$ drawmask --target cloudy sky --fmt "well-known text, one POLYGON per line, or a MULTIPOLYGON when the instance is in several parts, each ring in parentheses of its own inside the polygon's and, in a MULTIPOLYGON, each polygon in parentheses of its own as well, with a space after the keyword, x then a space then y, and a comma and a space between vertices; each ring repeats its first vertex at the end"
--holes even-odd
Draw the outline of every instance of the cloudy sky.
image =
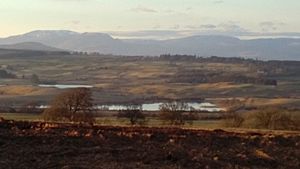
POLYGON ((107 32, 116 37, 123 38, 157 38, 161 39, 202 34, 220 34, 243 37, 272 36, 287 36, 300 37, 300 0, 0 0, 0 37, 4 37, 16 34, 25 33, 34 30, 71 30, 81 32, 107 32))

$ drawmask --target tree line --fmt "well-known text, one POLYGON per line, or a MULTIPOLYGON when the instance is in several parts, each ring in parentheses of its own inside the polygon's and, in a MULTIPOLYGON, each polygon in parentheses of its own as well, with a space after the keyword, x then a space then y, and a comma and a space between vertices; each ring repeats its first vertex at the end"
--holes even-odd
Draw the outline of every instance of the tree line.
MULTIPOLYGON (((95 117, 94 115, 96 111, 95 105, 93 104, 92 93, 91 89, 85 88, 78 88, 74 89, 70 89, 60 94, 54 98, 47 109, 43 112, 43 116, 44 120, 49 121, 77 122, 85 123, 89 123, 91 124, 95 122, 95 117)), ((192 111, 191 107, 186 103, 174 101, 174 102, 165 103, 160 105, 160 109, 159 118, 165 122, 171 125, 183 125, 188 122, 191 123, 192 121, 197 119, 196 111, 192 111)), ((131 125, 142 125, 146 123, 146 115, 143 113, 142 106, 138 105, 132 105, 134 106, 129 106, 125 109, 119 111, 117 115, 118 118, 126 118, 131 125)))
MULTIPOLYGON (((278 107, 268 107, 256 108, 246 111, 244 110, 248 110, 244 102, 236 100, 233 101, 230 108, 228 108, 226 112, 222 112, 221 120, 224 127, 234 127, 270 129, 281 130, 300 130, 300 121, 299 110, 295 109, 290 110, 290 109, 278 107)), ((93 125, 96 121, 96 111, 94 103, 93 105, 92 93, 91 89, 85 88, 77 88, 65 91, 55 97, 52 101, 49 107, 42 112, 42 115, 45 121, 64 122, 84 123, 93 125)), ((179 125, 192 124, 194 120, 199 120, 199 112, 195 110, 186 103, 182 102, 174 101, 161 104, 157 116, 164 124, 171 125, 179 125)), ((117 114, 117 118, 127 119, 130 125, 146 125, 148 121, 146 120, 148 115, 144 113, 141 105, 136 105, 132 106, 128 106, 126 109, 120 110, 117 114)), ((29 104, 21 110, 24 113, 40 113, 36 108, 36 104, 29 104)))

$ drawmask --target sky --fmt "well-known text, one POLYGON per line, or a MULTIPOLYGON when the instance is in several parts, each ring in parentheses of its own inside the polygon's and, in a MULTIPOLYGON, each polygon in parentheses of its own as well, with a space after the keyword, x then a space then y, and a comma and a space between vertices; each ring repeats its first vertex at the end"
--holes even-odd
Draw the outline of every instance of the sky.
POLYGON ((270 36, 279 36, 300 37, 300 0, 0 0, 0 37, 4 37, 29 32, 35 30, 70 30, 80 32, 102 32, 109 33, 115 37, 122 38, 142 38, 165 39, 186 36, 206 34, 219 34, 231 36, 245 37, 270 36))

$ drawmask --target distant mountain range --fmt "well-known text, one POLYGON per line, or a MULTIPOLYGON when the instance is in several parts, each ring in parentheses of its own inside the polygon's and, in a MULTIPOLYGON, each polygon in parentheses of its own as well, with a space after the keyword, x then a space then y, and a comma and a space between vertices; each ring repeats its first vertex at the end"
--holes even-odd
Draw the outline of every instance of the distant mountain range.
POLYGON ((0 48, 19 49, 57 51, 63 50, 74 51, 97 52, 105 54, 124 55, 132 55, 155 56, 162 54, 186 54, 202 56, 242 57, 263 59, 264 60, 300 60, 300 39, 286 38, 243 40, 233 37, 212 35, 200 36, 195 36, 177 39, 163 40, 147 40, 125 39, 116 39, 107 34, 99 33, 79 33, 70 31, 60 30, 58 31, 35 31, 21 35, 13 36, 6 38, 0 38, 0 48))

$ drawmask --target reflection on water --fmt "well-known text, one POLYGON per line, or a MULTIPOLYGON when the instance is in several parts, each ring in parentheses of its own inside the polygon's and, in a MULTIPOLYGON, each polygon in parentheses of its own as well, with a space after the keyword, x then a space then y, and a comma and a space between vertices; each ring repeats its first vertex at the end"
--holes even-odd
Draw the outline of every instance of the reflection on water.
MULTIPOLYGON (((187 103, 190 108, 191 106, 194 110, 203 111, 215 112, 224 111, 224 109, 222 108, 220 108, 215 105, 211 103, 206 102, 204 103, 187 103)), ((101 105, 97 106, 98 109, 107 110, 122 110, 127 109, 128 106, 132 106, 130 105, 101 105)), ((147 111, 158 111, 161 104, 164 104, 162 103, 153 103, 149 104, 141 104, 142 110, 147 111)))
POLYGON ((93 86, 89 85, 64 85, 60 84, 52 85, 41 84, 37 86, 41 87, 52 88, 64 89, 79 88, 93 88, 93 86))

